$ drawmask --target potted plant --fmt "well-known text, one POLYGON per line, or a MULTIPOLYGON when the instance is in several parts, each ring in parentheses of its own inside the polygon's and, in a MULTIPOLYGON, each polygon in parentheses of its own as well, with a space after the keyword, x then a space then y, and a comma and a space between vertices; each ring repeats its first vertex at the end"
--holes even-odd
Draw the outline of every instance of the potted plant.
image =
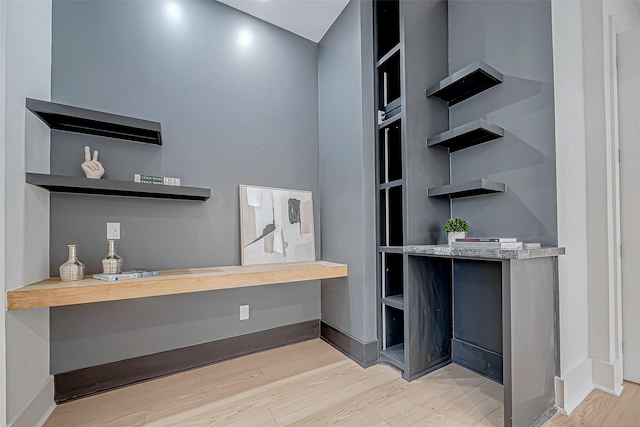
POLYGON ((444 230, 447 234, 448 240, 448 244, 450 245, 457 239, 461 238, 465 238, 467 232, 469 232, 469 226, 467 222, 463 219, 459 217, 454 217, 456 218, 451 218, 446 221, 444 226, 444 230))

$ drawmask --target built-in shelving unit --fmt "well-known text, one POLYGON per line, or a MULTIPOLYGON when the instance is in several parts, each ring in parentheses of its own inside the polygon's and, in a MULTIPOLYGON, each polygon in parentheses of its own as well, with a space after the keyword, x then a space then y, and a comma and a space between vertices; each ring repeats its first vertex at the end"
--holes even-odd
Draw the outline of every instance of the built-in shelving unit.
POLYGON ((405 142, 403 136, 403 92, 401 71, 400 0, 374 2, 375 19, 376 69, 378 132, 376 140, 377 150, 378 232, 379 281, 380 339, 380 359, 404 370, 404 302, 403 255, 401 251, 392 252, 394 248, 399 249, 404 245, 405 187, 405 142), (382 251, 383 246, 390 251, 382 251))
POLYGON ((114 138, 158 145, 162 145, 161 124, 156 122, 71 106, 28 98, 26 98, 26 108, 30 110, 52 129, 114 138))
POLYGON ((436 146, 449 148, 450 152, 453 152, 476 145, 491 141, 504 136, 504 129, 484 119, 479 119, 455 128, 437 135, 427 140, 427 146, 430 147, 436 146))
POLYGON ((448 102, 449 106, 452 106, 503 82, 503 75, 499 72, 487 64, 481 61, 477 61, 447 77, 426 91, 426 97, 436 97, 448 102))
POLYGON ((445 1, 431 2, 392 0, 374 0, 374 40, 376 56, 375 73, 375 101, 378 124, 376 134, 376 162, 378 282, 378 300, 380 360, 401 370, 403 378, 411 381, 439 367, 447 357, 446 349, 434 333, 442 335, 439 330, 426 328, 424 314, 428 308, 433 308, 422 293, 429 286, 429 275, 416 276, 412 273, 410 257, 401 250, 407 243, 443 240, 444 234, 436 232, 450 215, 450 201, 429 197, 424 189, 442 183, 449 175, 449 153, 445 150, 427 150, 425 143, 428 137, 448 123, 448 106, 437 100, 419 99, 425 88, 425 82, 434 83, 447 74, 447 5, 445 1), (441 347, 442 353, 435 357, 432 341, 441 347))
POLYGON ((503 183, 492 181, 485 179, 480 179, 458 184, 453 184, 440 187, 429 188, 428 193, 429 197, 437 197, 458 198, 474 196, 496 193, 502 193, 506 191, 506 185, 503 183))
POLYGON ((211 190, 207 188, 202 188, 139 183, 123 181, 100 179, 92 179, 81 177, 26 173, 26 182, 33 185, 46 189, 52 192, 82 194, 154 198, 185 200, 206 201, 210 196, 211 190))
POLYGON ((178 294, 294 282, 342 277, 346 277, 348 270, 346 265, 322 261, 310 262, 262 265, 252 266, 231 266, 208 268, 163 271, 157 276, 111 282, 88 278, 79 281, 63 282, 58 278, 52 278, 9 291, 6 293, 7 311, 46 307, 52 307, 178 294))

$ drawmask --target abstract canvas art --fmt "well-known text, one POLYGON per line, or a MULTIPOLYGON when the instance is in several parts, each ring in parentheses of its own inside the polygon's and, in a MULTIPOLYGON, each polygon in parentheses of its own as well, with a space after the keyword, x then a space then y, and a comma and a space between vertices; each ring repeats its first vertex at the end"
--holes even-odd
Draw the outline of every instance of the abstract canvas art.
POLYGON ((313 216, 312 193, 308 191, 301 191, 240 185, 240 193, 242 265, 250 265, 294 262, 315 261, 314 225, 313 216))

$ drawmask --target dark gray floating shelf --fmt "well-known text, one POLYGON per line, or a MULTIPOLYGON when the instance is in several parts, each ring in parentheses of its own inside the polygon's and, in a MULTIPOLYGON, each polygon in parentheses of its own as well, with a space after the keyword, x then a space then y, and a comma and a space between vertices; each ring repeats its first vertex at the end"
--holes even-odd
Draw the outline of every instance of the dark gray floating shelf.
POLYGON ((205 201, 210 197, 210 189, 180 186, 171 186, 102 179, 90 179, 82 177, 26 173, 26 182, 53 192, 83 194, 119 196, 186 200, 205 201))
POLYGON ((387 348, 380 351, 380 355, 381 359, 393 364, 399 368, 404 369, 405 362, 404 355, 404 342, 387 348))
POLYGON ((389 296, 381 299, 383 304, 402 310, 404 310, 404 296, 402 295, 395 295, 393 296, 389 296))
POLYGON ((52 129, 114 138, 158 145, 162 145, 161 123, 92 110, 34 99, 26 98, 26 108, 30 110, 52 129))
POLYGON ((504 129, 494 124, 483 119, 474 121, 447 131, 428 139, 427 144, 428 147, 436 146, 449 148, 451 153, 466 148, 493 140, 504 136, 504 129))
POLYGON ((428 189, 428 197, 437 197, 458 198, 474 196, 497 193, 502 193, 506 191, 506 185, 503 183, 492 181, 485 179, 476 180, 467 182, 428 189))
POLYGON ((503 74, 481 61, 478 61, 454 73, 426 91, 426 97, 434 96, 448 102, 449 106, 452 106, 503 82, 503 74))

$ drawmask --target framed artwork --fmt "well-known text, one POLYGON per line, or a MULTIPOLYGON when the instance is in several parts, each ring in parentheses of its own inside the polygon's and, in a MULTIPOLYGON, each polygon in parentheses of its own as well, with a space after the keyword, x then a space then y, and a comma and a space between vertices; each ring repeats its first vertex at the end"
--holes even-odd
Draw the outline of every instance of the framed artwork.
POLYGON ((241 259, 242 265, 251 265, 296 262, 315 261, 314 223, 313 215, 312 192, 241 185, 240 189, 241 259))

